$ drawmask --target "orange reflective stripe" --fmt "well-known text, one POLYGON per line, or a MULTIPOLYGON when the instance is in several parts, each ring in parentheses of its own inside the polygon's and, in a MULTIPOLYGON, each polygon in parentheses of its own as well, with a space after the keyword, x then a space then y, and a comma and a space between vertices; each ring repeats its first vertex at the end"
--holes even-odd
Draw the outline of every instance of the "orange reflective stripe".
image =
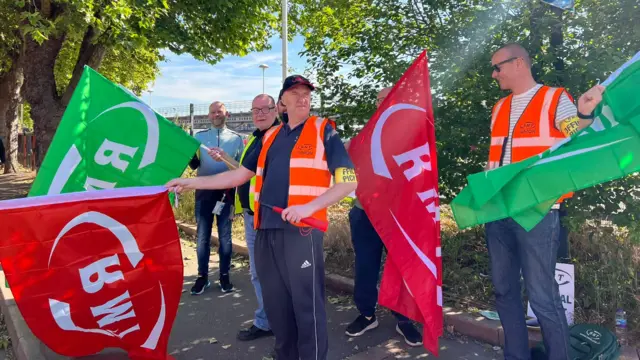
POLYGON ((550 128, 551 122, 555 120, 550 117, 550 108, 555 96, 562 90, 558 88, 551 88, 546 91, 543 102, 540 112, 539 133, 541 137, 550 136, 550 128))
POLYGON ((314 160, 319 163, 325 159, 325 153, 326 155, 324 144, 324 126, 325 122, 323 118, 317 117, 315 120, 314 124, 316 128, 316 133, 317 137, 316 144, 314 160))
POLYGON ((279 131, 282 126, 282 124, 278 125, 280 126, 273 127, 268 130, 263 136, 262 142, 264 144, 269 140, 272 135, 278 131, 279 131))
MULTIPOLYGON (((324 129, 328 120, 313 116, 306 120, 290 156, 289 196, 287 206, 300 205, 310 202, 325 192, 330 188, 332 176, 328 168, 324 143, 324 129)), ((259 214, 259 202, 263 184, 264 169, 266 164, 266 156, 282 125, 271 129, 263 136, 263 146, 258 159, 256 174, 254 204, 254 228, 259 228, 260 221, 259 214)), ((327 221, 327 212, 325 208, 311 216, 319 220, 327 221)), ((307 225, 299 223, 294 225, 302 227, 307 225)))
POLYGON ((498 136, 496 137, 492 137, 491 140, 491 145, 494 146, 502 146, 506 137, 502 137, 498 136))
POLYGON ((292 185, 289 188, 289 195, 313 196, 315 197, 319 196, 325 192, 330 188, 328 187, 312 186, 292 185))
POLYGON ((321 159, 318 161, 317 159, 301 158, 292 158, 290 161, 291 168, 311 168, 315 169, 328 170, 327 162, 321 159))
POLYGON ((502 106, 505 101, 505 98, 499 100, 497 104, 495 106, 492 112, 491 124, 491 128, 493 128, 494 125, 502 106))
POLYGON ((541 137, 527 138, 514 138, 512 141, 512 148, 529 147, 544 147, 548 148, 552 146, 563 139, 558 138, 553 138, 549 136, 539 136, 541 137))
MULTIPOLYGON (((543 85, 530 101, 517 123, 512 135, 511 142, 511 164, 540 154, 561 141, 565 136, 555 128, 555 121, 556 109, 560 99, 565 90, 561 88, 553 88, 543 85)), ((498 168, 502 156, 505 137, 509 133, 511 102, 512 96, 510 95, 497 103, 492 114, 492 121, 491 142, 488 165, 490 169, 498 168)), ((566 198, 571 197, 572 194, 566 194, 559 202, 566 198)))

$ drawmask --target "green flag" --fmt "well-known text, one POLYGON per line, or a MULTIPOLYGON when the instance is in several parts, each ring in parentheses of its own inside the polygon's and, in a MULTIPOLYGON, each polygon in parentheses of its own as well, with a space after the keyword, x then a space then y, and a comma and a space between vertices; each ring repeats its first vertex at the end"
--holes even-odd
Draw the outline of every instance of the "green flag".
POLYGON ((81 78, 66 109, 52 142, 30 191, 29 196, 151 185, 162 185, 172 178, 180 177, 200 144, 179 127, 158 114, 127 90, 111 82, 89 67, 85 67, 81 78))
POLYGON ((562 141, 543 153, 523 161, 485 172, 468 176, 469 185, 461 191, 451 204, 455 219, 461 229, 505 218, 511 217, 527 230, 531 230, 546 214, 557 200, 564 194, 623 177, 640 170, 640 90, 640 61, 629 64, 617 76, 606 89, 603 100, 596 110, 596 118, 591 126, 570 138, 562 141))

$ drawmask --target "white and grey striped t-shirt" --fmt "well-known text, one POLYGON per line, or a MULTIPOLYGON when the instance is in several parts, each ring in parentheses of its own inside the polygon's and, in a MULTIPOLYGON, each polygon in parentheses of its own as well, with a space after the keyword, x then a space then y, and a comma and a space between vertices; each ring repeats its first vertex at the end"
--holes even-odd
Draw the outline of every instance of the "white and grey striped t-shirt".
MULTIPOLYGON (((538 84, 526 92, 518 95, 513 96, 511 105, 510 118, 509 139, 506 143, 504 153, 503 166, 511 163, 511 141, 510 141, 513 131, 518 120, 533 97, 542 86, 542 84, 538 84)), ((560 99, 556 113, 555 126, 559 129, 560 122, 563 120, 577 115, 577 108, 567 95, 566 93, 563 93, 560 99)))

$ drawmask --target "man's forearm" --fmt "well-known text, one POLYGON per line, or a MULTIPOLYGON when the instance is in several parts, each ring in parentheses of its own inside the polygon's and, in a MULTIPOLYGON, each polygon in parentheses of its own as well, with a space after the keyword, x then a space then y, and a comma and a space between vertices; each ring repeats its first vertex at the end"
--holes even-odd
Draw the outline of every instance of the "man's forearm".
POLYGON ((190 189, 200 189, 213 190, 234 188, 243 184, 250 180, 253 175, 253 173, 243 167, 234 170, 226 171, 222 173, 214 175, 191 178, 188 187, 190 189))
POLYGON ((322 209, 327 208, 343 199, 351 193, 357 189, 357 183, 335 183, 331 188, 321 195, 309 203, 313 208, 315 213, 316 212, 322 209))

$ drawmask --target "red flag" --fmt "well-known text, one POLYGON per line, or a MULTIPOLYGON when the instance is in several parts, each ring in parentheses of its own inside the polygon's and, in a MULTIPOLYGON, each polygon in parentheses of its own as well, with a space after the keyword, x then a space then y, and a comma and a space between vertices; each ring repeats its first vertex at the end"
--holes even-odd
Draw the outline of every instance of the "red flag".
POLYGON ((414 62, 401 78, 363 129, 351 142, 349 153, 354 162, 359 183, 356 193, 372 223, 388 250, 388 260, 384 271, 379 298, 380 304, 423 324, 423 340, 425 348, 438 355, 438 339, 443 333, 442 288, 437 158, 436 153, 434 120, 429 79, 428 63, 425 50, 414 62))
POLYGON ((91 355, 109 347, 125 348, 131 359, 171 359, 167 354, 168 339, 177 311, 182 289, 183 267, 179 237, 166 188, 151 187, 109 190, 27 198, 0 202, 0 259, 15 300, 30 329, 45 344, 57 353, 68 356, 80 356, 91 355))

